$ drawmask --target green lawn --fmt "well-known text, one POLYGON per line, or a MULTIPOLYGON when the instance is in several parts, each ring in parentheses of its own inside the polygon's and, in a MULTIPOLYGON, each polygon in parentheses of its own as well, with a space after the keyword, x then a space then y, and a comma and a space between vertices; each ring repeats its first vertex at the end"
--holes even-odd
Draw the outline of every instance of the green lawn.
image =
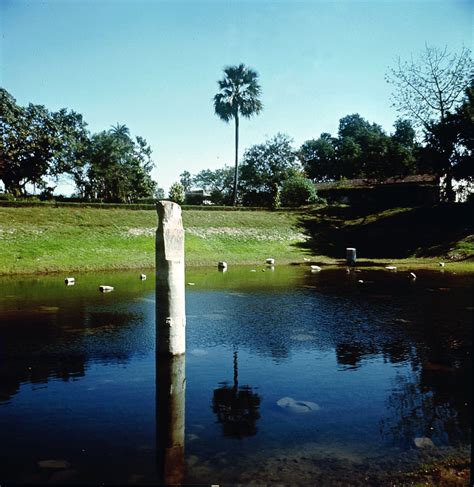
MULTIPOLYGON (((0 208, 0 273, 5 274, 131 268, 149 268, 154 266, 154 247, 157 218, 155 211, 114 209, 31 207, 27 208, 0 208)), ((188 210, 183 213, 183 221, 186 231, 186 265, 214 265, 220 260, 225 260, 230 264, 251 264, 264 262, 265 258, 272 257, 283 263, 302 260, 301 255, 306 252, 295 246, 305 238, 298 224, 297 214, 290 212, 253 212, 197 211, 188 210)))
MULTIPOLYGON (((183 210, 183 221, 186 232, 186 266, 216 265, 219 260, 225 260, 230 265, 242 264, 257 265, 270 256, 279 264, 311 262, 322 264, 343 264, 345 246, 356 246, 361 264, 383 266, 392 261, 407 267, 436 265, 440 259, 448 261, 462 260, 462 264, 451 264, 462 270, 474 270, 472 259, 465 259, 474 254, 474 241, 470 213, 463 205, 452 207, 435 207, 416 209, 396 209, 377 212, 364 212, 341 206, 298 211, 221 211, 183 210)), ((12 208, 0 207, 0 274, 63 272, 90 270, 137 268, 147 269, 154 266, 154 236, 157 223, 156 211, 150 210, 36 207, 12 208)))

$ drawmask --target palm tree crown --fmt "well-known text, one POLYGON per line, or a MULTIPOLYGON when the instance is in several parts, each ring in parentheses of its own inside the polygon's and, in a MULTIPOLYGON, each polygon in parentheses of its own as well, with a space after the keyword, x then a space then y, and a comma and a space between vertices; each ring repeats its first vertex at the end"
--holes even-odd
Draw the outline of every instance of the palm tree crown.
POLYGON ((259 114, 264 107, 258 97, 261 93, 261 88, 258 82, 258 73, 242 64, 238 66, 229 66, 224 69, 225 76, 222 80, 218 81, 220 92, 215 95, 214 100, 214 104, 215 112, 223 121, 227 122, 239 115, 249 118, 253 115, 259 114))
POLYGON ((214 104, 215 114, 225 122, 230 122, 233 118, 235 122, 235 163, 233 197, 233 204, 236 205, 237 186, 238 178, 238 143, 239 115, 248 118, 261 112, 263 108, 262 103, 259 98, 261 92, 261 88, 258 82, 258 73, 242 64, 236 66, 229 66, 224 69, 224 78, 218 82, 219 91, 214 97, 214 104))

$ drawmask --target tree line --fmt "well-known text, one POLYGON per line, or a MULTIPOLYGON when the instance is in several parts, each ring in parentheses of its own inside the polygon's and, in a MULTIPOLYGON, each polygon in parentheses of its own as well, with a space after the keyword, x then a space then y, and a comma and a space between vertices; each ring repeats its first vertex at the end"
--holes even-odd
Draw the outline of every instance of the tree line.
MULTIPOLYGON (((474 182, 473 142, 474 122, 472 105, 474 94, 474 73, 469 49, 463 48, 458 54, 427 46, 419 58, 398 62, 387 74, 387 81, 395 87, 392 96, 393 106, 400 114, 391 133, 357 113, 347 115, 340 119, 337 134, 322 133, 319 137, 306 141, 296 149, 290 136, 281 133, 245 150, 239 159, 239 126, 242 119, 258 115, 263 109, 258 73, 244 64, 226 67, 213 101, 214 113, 225 122, 234 122, 235 152, 234 165, 213 170, 205 169, 194 175, 184 171, 170 189, 169 198, 182 203, 190 189, 204 189, 213 204, 266 206, 295 205, 317 201, 313 183, 354 179, 382 179, 429 172, 443 179, 445 200, 454 200, 453 178, 474 182)), ((144 138, 131 136, 128 127, 119 124, 96 134, 90 133, 81 114, 63 108, 55 113, 40 105, 19 106, 11 94, 0 87, 0 177, 6 192, 16 196, 26 195, 28 185, 33 185, 47 195, 52 193, 55 181, 64 174, 74 181, 78 197, 89 200, 132 202, 142 198, 165 197, 150 176, 154 166, 150 147, 144 138)))
POLYGON ((261 90, 256 71, 242 64, 224 68, 224 79, 218 81, 219 91, 214 98, 214 113, 225 122, 235 121, 235 161, 233 170, 232 197, 229 196, 230 168, 202 171, 193 177, 186 172, 181 175, 181 182, 173 186, 172 195, 178 194, 191 183, 210 191, 211 201, 236 204, 238 199, 243 204, 257 204, 274 205, 279 203, 279 192, 285 193, 285 181, 292 180, 292 187, 299 186, 302 192, 308 185, 307 179, 314 182, 335 181, 357 178, 378 179, 430 172, 444 179, 444 196, 447 201, 454 200, 453 178, 458 178, 467 181, 474 179, 473 157, 473 118, 472 105, 474 72, 469 50, 463 47, 460 53, 450 53, 446 48, 440 49, 426 45, 424 51, 417 60, 403 61, 399 59, 396 66, 389 71, 385 80, 394 86, 393 105, 403 116, 396 121, 393 134, 386 134, 380 125, 368 122, 359 114, 348 115, 340 119, 337 138, 328 133, 322 133, 319 138, 306 141, 298 150, 292 150, 289 137, 279 134, 272 139, 246 150, 239 169, 238 147, 239 143, 239 117, 253 117, 264 109, 260 100, 261 90))
MULTIPOLYGON (((294 148, 292 139, 288 135, 278 134, 262 143, 246 149, 238 166, 237 200, 245 206, 294 206, 315 201, 316 195, 310 188, 316 182, 328 182, 355 179, 381 180, 391 177, 403 177, 415 174, 431 174, 474 182, 474 112, 473 108, 474 88, 471 81, 460 104, 441 121, 431 123, 420 141, 414 123, 408 119, 396 119, 392 133, 388 134, 377 123, 371 123, 358 114, 348 115, 340 119, 337 136, 323 132, 318 138, 305 141, 299 148, 294 148)), ((180 176, 180 182, 173 186, 169 196, 174 199, 184 201, 184 194, 194 189, 204 189, 211 203, 231 205, 234 201, 235 167, 225 166, 216 170, 206 169, 194 175, 185 170, 180 176)), ((451 194, 447 194, 446 200, 453 199, 452 179, 449 179, 451 194)))
POLYGON ((33 185, 45 196, 51 196, 59 177, 65 175, 69 176, 74 181, 78 197, 87 200, 97 200, 109 202, 133 202, 140 198, 152 197, 156 189, 156 182, 152 180, 151 174, 154 164, 151 157, 152 151, 144 138, 139 136, 132 138, 128 127, 119 124, 98 133, 90 133, 81 114, 71 110, 64 109, 54 112, 41 105, 29 104, 25 107, 19 106, 13 96, 4 89, 0 87, 0 179, 3 183, 6 192, 16 197, 26 196, 29 185, 33 185))

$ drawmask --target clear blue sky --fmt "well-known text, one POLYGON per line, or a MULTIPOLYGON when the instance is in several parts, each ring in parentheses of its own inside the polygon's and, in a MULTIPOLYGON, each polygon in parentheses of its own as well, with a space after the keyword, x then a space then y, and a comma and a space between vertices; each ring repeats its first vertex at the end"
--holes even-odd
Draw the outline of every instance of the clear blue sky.
POLYGON ((279 132, 291 135, 297 147, 310 138, 317 138, 322 131, 336 134, 339 118, 355 112, 391 131, 396 115, 390 104, 391 87, 384 81, 384 75, 398 56, 406 58, 421 51, 426 43, 458 51, 463 44, 471 49, 473 42, 473 2, 460 0, 420 1, 280 1, 276 0, 226 1, 56 0, 0 0, 1 33, 0 82, 23 106, 30 102, 44 105, 53 110, 66 107, 82 113, 92 132, 98 132, 117 123, 127 124, 132 134, 144 136, 152 147, 156 167, 152 176, 166 191, 185 169, 194 174, 203 169, 233 165, 233 125, 224 123, 213 114, 212 100, 224 66, 243 62, 258 71, 263 91, 264 110, 261 115, 241 122, 241 151, 279 132))

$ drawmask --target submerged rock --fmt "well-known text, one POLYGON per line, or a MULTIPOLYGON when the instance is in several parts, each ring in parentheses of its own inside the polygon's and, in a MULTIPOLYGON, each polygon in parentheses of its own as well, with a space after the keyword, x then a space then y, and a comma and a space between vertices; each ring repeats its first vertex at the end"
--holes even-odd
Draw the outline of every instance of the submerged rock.
POLYGON ((75 478, 77 474, 77 471, 73 469, 62 469, 52 474, 48 481, 49 483, 62 484, 69 482, 75 478))
POLYGON ((299 341, 307 341, 315 339, 313 335, 305 334, 296 334, 298 335, 293 335, 290 337, 292 340, 299 341))
POLYGON ((317 411, 321 409, 319 405, 313 402, 309 401, 296 400, 290 397, 283 397, 276 402, 277 405, 282 408, 294 413, 305 413, 317 411))
POLYGON ((434 443, 433 442, 430 438, 424 437, 417 437, 419 438, 414 438, 414 443, 417 448, 431 448, 435 447, 434 443))
POLYGON ((40 468, 49 469, 67 469, 71 466, 69 462, 65 460, 51 459, 49 460, 42 460, 37 462, 37 463, 40 468))

